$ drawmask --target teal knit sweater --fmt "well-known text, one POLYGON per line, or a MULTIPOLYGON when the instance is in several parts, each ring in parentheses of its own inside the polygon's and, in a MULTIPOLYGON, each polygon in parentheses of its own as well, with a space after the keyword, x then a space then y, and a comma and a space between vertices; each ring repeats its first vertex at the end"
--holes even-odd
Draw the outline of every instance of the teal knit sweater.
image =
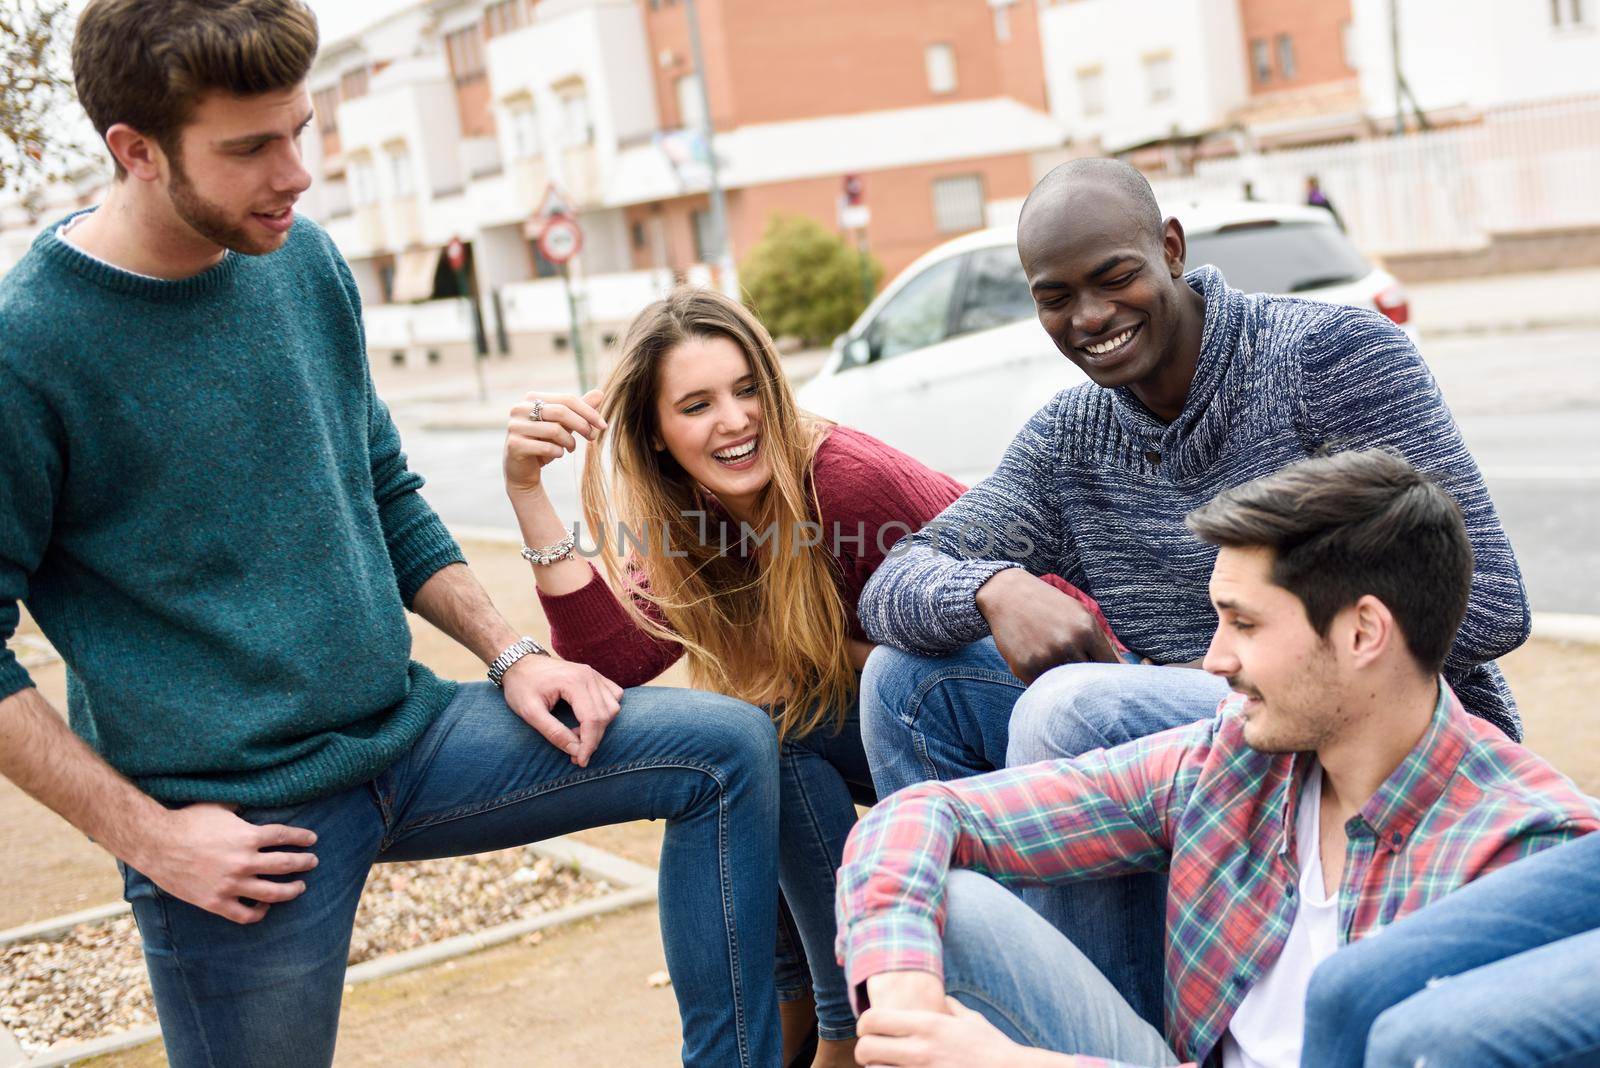
POLYGON ((405 752, 450 699, 455 687, 412 661, 405 608, 426 579, 462 555, 446 528, 417 492, 423 480, 408 469, 397 432, 369 377, 357 288, 340 254, 319 227, 300 219, 282 250, 260 258, 234 254, 197 276, 176 282, 147 279, 93 261, 48 228, 0 285, 0 699, 32 684, 6 643, 25 604, 67 663, 71 727, 109 763, 158 800, 277 806, 308 800, 372 779, 405 752))

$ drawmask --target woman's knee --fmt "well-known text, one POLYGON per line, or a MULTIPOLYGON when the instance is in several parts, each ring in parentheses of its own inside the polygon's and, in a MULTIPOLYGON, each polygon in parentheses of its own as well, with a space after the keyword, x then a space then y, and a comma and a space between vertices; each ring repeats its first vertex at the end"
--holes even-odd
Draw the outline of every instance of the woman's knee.
POLYGON ((769 715, 752 704, 722 695, 703 693, 695 707, 696 715, 692 733, 704 745, 707 756, 718 765, 741 776, 758 774, 770 779, 776 776, 779 746, 775 727, 769 715))

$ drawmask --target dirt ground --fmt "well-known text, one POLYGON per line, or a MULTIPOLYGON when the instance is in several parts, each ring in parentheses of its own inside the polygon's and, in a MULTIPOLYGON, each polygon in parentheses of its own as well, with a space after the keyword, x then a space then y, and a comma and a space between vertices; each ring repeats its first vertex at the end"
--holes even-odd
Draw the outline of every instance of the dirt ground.
MULTIPOLYGON (((665 966, 653 908, 639 908, 545 934, 534 944, 519 942, 414 973, 354 988, 346 994, 338 1066, 421 1065, 567 1064, 576 1061, 633 1066, 675 1063, 678 1044, 675 1003, 670 989, 650 987, 646 978, 665 966)), ((115 900, 121 893, 112 860, 83 836, 4 780, 0 782, 0 930, 115 900)), ((1600 684, 1600 647, 1536 641, 1501 661, 1521 705, 1530 745, 1591 793, 1600 794, 1600 716, 1595 716, 1595 690, 1600 684)), ((468 544, 468 558, 502 611, 517 628, 542 639, 547 633, 526 567, 514 551, 503 546, 468 544)), ((656 863, 662 827, 644 822, 586 832, 584 841, 643 863, 656 863)), ((416 656, 444 675, 462 679, 481 678, 481 664, 415 617, 416 656)), ((165 1063, 158 1044, 92 1061, 100 1068, 140 1068, 165 1063)), ((58 663, 32 671, 47 698, 64 706, 64 670, 58 663)), ((671 671, 659 682, 683 685, 682 675, 671 671)))

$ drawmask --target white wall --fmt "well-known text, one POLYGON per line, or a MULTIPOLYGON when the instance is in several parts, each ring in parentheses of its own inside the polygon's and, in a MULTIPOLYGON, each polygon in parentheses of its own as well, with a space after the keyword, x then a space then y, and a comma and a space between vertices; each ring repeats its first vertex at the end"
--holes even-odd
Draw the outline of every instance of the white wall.
POLYGON ((550 174, 559 176, 563 143, 560 102, 552 86, 576 77, 586 86, 595 136, 594 145, 604 175, 613 166, 621 142, 648 134, 658 126, 650 55, 640 12, 632 0, 545 0, 535 10, 535 24, 488 42, 489 75, 497 106, 503 159, 515 159, 510 132, 511 124, 503 102, 518 97, 532 97, 539 120, 541 149, 550 174))
MULTIPOLYGON (((1549 0, 1406 0, 1400 5, 1401 69, 1424 112, 1463 107, 1475 110, 1506 104, 1600 92, 1600 6, 1591 0, 1584 4, 1590 26, 1563 30, 1552 25, 1549 0)), ((1368 114, 1388 118, 1394 114, 1394 89, 1389 0, 1352 0, 1363 98, 1368 114)))
POLYGON ((1229 111, 1243 103, 1246 93, 1242 33, 1234 0, 1083 0, 1040 10, 1047 85, 1052 113, 1078 141, 1098 138, 1106 150, 1113 151, 1180 133, 1201 132, 1223 125, 1229 111), (1144 58, 1157 53, 1170 54, 1172 94, 1164 103, 1151 103, 1144 58), (1103 108, 1099 115, 1087 115, 1080 95, 1079 70, 1100 67, 1103 108))
POLYGON ((485 293, 506 285, 526 280, 530 271, 527 246, 520 226, 514 225, 481 229, 474 239, 474 256, 480 289, 485 293))
POLYGON ((580 219, 584 237, 583 247, 577 259, 576 266, 583 275, 591 275, 630 271, 632 263, 629 229, 622 209, 585 211, 580 219))
MULTIPOLYGON (((630 322, 645 305, 665 295, 674 283, 669 271, 648 271, 598 275, 574 283, 574 295, 585 309, 591 322, 630 322)), ((559 277, 525 282, 506 287, 501 293, 508 329, 514 332, 563 332, 570 321, 563 282, 559 277)))

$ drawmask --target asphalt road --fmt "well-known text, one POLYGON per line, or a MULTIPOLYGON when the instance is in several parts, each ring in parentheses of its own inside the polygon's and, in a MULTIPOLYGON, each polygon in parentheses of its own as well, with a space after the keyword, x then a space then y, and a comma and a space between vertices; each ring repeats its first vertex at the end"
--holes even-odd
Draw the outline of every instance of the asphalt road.
MULTIPOLYGON (((1600 614, 1600 330, 1531 332, 1423 340, 1423 350, 1480 465, 1519 557, 1535 611, 1600 614)), ((430 482, 425 494, 451 526, 515 530, 501 487, 499 465, 501 430, 424 430, 418 412, 402 403, 394 408, 413 464, 430 482)), ((558 508, 570 521, 578 517, 576 479, 579 465, 570 458, 550 470, 547 481, 558 508)))

